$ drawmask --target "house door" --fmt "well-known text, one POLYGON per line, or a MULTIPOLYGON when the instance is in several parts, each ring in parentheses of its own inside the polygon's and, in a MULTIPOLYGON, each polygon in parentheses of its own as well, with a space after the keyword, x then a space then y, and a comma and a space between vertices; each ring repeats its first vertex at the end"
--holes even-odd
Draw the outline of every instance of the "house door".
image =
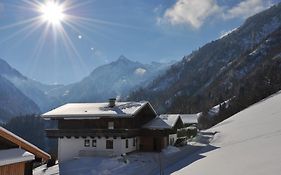
POLYGON ((154 137, 153 140, 153 150, 156 151, 161 151, 161 138, 157 137, 154 137))
POLYGON ((157 149, 157 139, 155 138, 153 138, 153 150, 156 151, 157 149))

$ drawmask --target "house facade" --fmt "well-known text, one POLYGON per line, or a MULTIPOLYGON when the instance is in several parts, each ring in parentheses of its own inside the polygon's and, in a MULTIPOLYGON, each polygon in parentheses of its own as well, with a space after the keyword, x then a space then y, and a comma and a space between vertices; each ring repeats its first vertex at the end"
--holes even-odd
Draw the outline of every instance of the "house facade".
POLYGON ((32 173, 33 163, 36 162, 38 163, 46 161, 50 159, 50 155, 28 142, 14 134, 10 132, 2 127, 0 127, 0 175, 31 175, 32 173))
POLYGON ((87 156, 104 156, 102 155, 113 156, 138 150, 141 151, 160 151, 173 142, 170 142, 170 137, 175 139, 176 135, 177 127, 182 127, 182 121, 178 116, 175 123, 170 123, 166 120, 161 119, 157 114, 149 102, 115 102, 115 99, 111 99, 108 103, 70 103, 57 108, 42 115, 43 118, 47 120, 56 120, 58 123, 58 127, 53 129, 46 130, 48 138, 58 138, 58 155, 59 161, 63 161, 72 159, 76 157, 87 156), (158 123, 158 127, 153 126, 158 123))

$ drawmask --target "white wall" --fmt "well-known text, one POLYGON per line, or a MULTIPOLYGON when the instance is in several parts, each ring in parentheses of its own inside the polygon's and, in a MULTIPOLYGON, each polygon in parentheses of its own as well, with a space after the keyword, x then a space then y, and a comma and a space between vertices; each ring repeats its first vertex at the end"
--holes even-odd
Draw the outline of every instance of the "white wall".
MULTIPOLYGON (((117 139, 110 138, 110 137, 106 139, 105 137, 97 138, 89 138, 91 137, 84 138, 78 137, 80 138, 75 138, 73 137, 69 138, 63 137, 65 138, 59 138, 58 141, 58 157, 60 162, 67 160, 73 159, 73 158, 81 156, 81 152, 83 152, 83 156, 84 154, 93 155, 106 155, 104 154, 113 155, 120 155, 123 153, 127 153, 136 150, 137 146, 138 145, 133 146, 133 139, 135 138, 127 138, 128 140, 128 148, 126 148, 126 139, 122 139, 119 137, 115 138, 117 139), (106 140, 113 140, 113 149, 106 149, 106 140), (87 139, 91 140, 90 141, 90 147, 85 147, 83 142, 87 139), (92 140, 96 140, 96 147, 92 147, 92 140)), ((140 142, 138 140, 137 144, 140 142)))
POLYGON ((126 139, 122 139, 121 142, 122 146, 121 147, 123 153, 126 153, 131 152, 136 150, 137 146, 138 145, 133 146, 133 142, 134 138, 127 138, 128 140, 128 148, 126 148, 126 139))

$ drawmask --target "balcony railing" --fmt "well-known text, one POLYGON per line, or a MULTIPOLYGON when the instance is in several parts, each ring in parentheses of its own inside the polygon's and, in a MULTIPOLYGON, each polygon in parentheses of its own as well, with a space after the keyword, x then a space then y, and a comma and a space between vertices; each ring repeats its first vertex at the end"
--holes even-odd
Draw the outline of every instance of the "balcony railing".
POLYGON ((66 137, 132 137, 138 135, 139 131, 139 129, 46 129, 47 136, 51 138, 66 137))

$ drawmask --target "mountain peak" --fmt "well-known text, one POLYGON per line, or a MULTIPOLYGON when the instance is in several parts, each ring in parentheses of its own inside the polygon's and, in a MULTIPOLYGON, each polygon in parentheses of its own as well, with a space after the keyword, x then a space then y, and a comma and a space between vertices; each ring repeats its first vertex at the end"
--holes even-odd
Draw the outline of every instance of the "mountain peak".
POLYGON ((120 55, 118 59, 117 58, 117 62, 121 61, 130 62, 132 61, 130 60, 126 57, 124 55, 120 55))

